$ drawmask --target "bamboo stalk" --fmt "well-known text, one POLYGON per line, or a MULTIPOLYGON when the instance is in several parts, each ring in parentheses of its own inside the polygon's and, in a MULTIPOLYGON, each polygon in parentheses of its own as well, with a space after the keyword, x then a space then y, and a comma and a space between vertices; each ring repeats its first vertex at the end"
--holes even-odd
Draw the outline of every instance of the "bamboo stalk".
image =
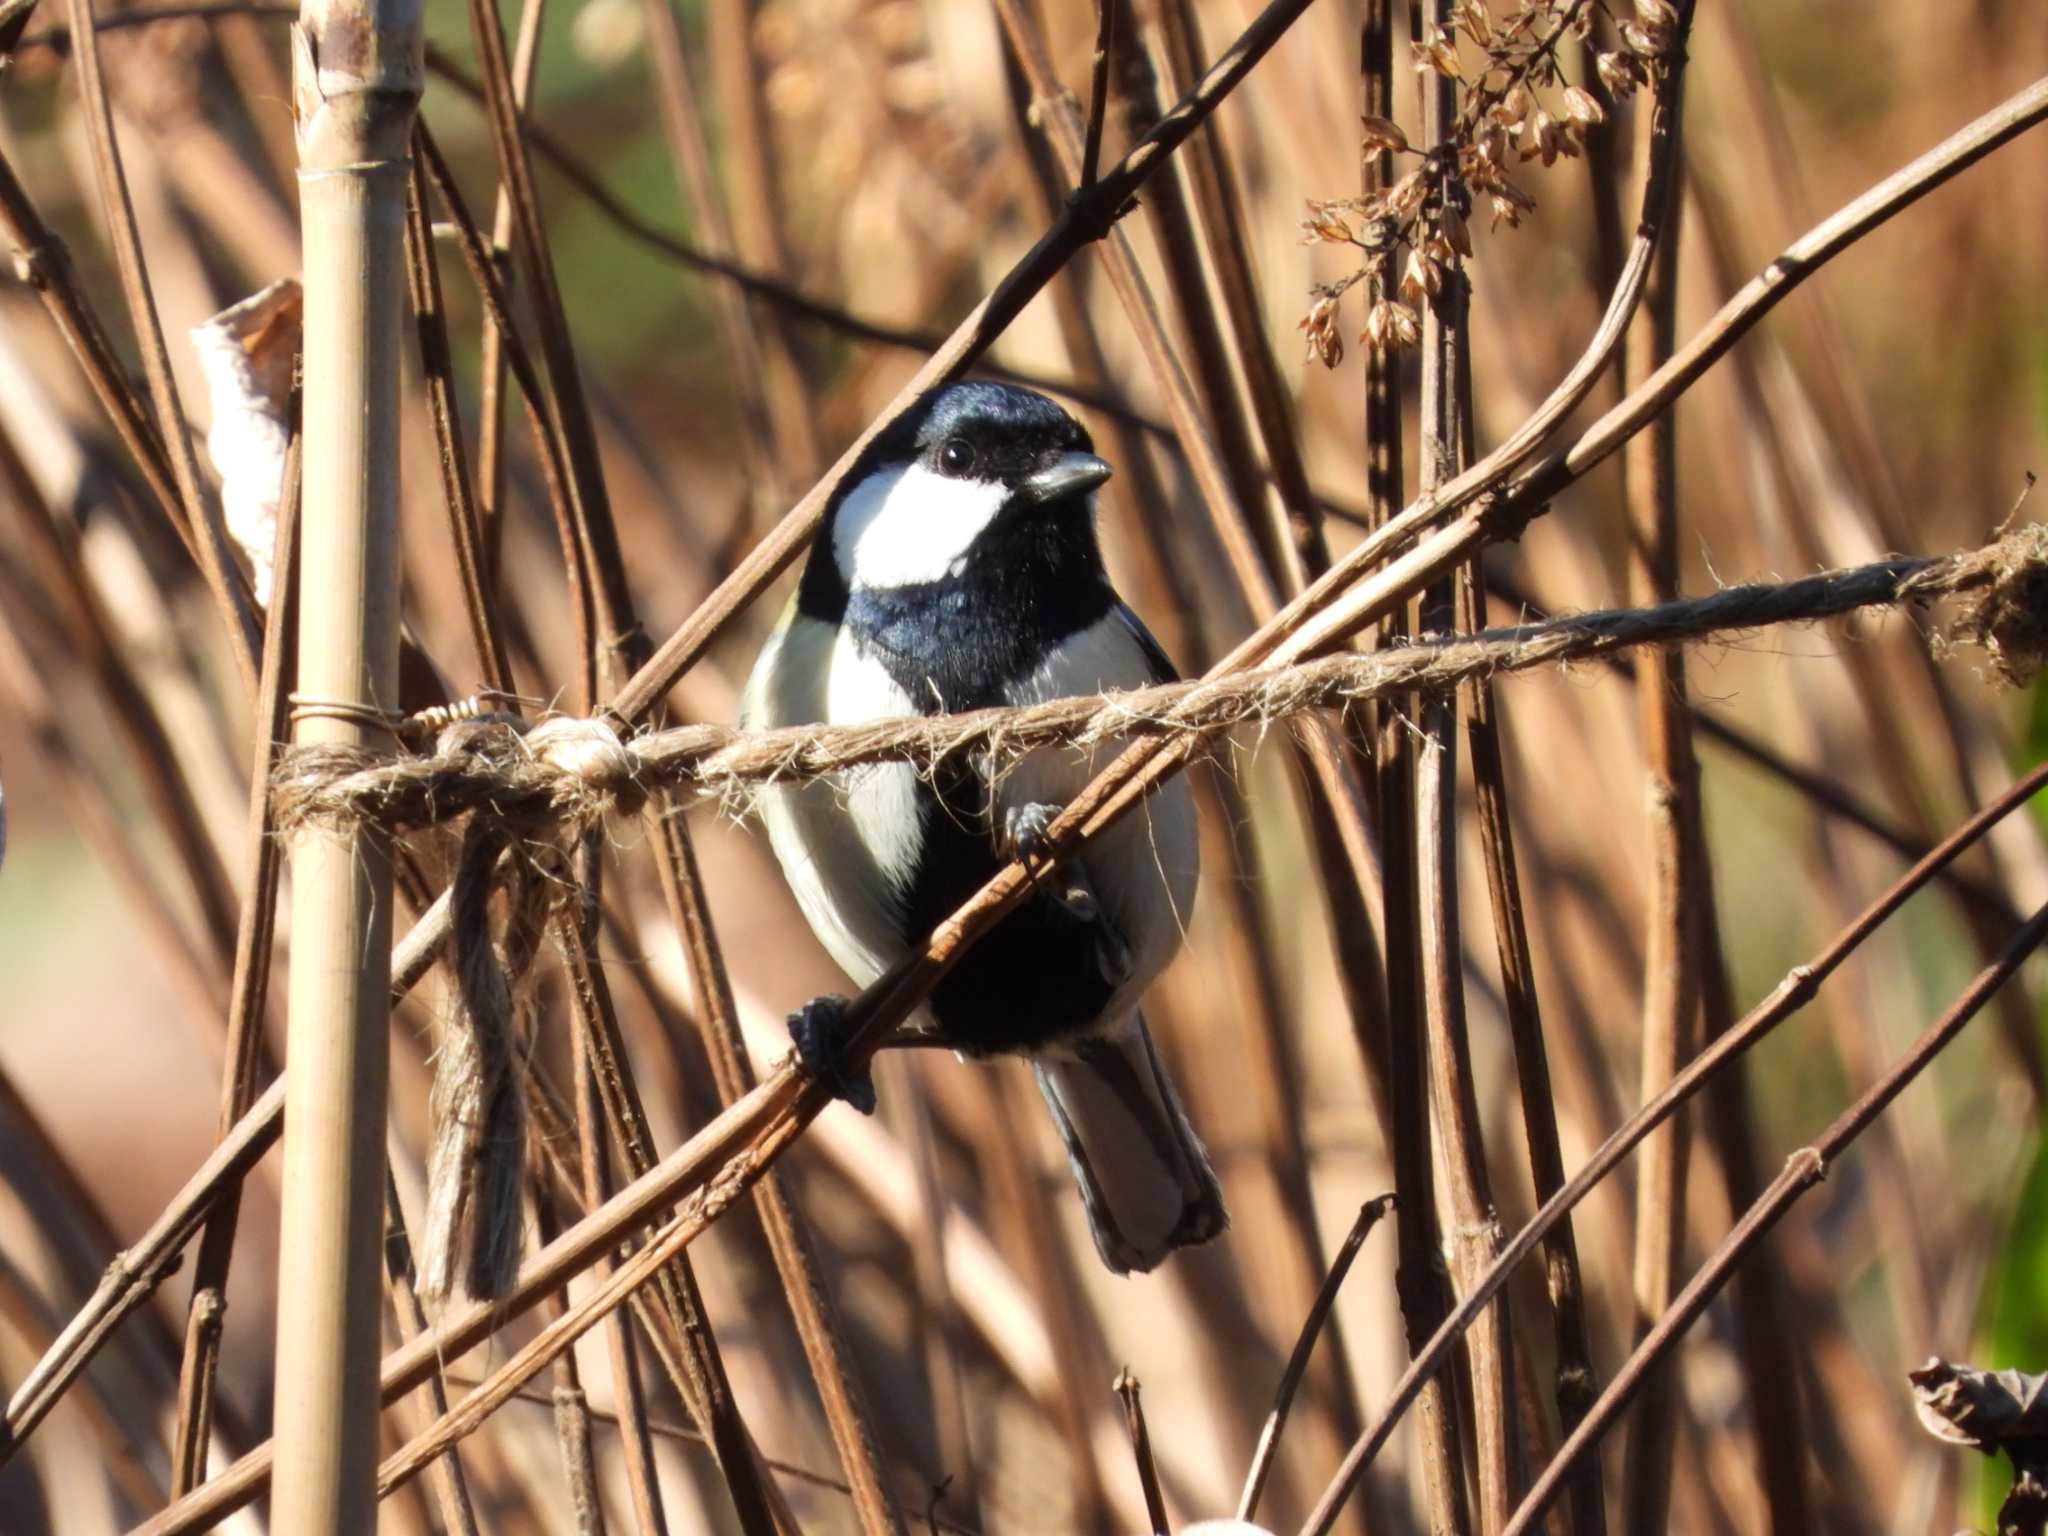
MULTIPOLYGON (((294 35, 294 80, 306 253, 303 564, 322 578, 307 585, 301 600, 298 741, 363 746, 380 738, 380 713, 397 706, 399 364, 406 289, 402 254, 408 142, 422 84, 423 15, 405 0, 307 0, 294 35)), ((278 1315, 275 1519, 280 1528, 315 1536, 366 1531, 375 1523, 380 1285, 392 904, 389 842, 370 829, 310 834, 295 849, 287 1112, 278 1315)))

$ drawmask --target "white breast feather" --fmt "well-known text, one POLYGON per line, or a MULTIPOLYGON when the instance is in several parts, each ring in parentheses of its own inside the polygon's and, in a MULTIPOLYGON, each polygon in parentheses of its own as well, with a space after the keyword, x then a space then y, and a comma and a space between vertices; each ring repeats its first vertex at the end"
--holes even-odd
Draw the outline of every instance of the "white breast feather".
MULTIPOLYGON (((907 764, 876 764, 762 794, 759 809, 786 877, 817 938, 856 984, 865 987, 905 953, 895 918, 895 891, 910 878, 918 855, 919 826, 915 770, 907 764)), ((793 611, 759 658, 747 688, 741 719, 752 728, 867 720, 915 714, 908 698, 879 665, 861 654, 839 631, 793 611)))

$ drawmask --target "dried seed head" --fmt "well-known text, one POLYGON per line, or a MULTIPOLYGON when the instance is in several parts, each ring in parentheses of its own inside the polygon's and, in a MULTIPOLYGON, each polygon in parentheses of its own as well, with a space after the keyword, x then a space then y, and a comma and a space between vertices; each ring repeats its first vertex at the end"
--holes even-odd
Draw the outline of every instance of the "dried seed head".
POLYGON ((1519 226, 1522 213, 1535 207, 1534 199, 1503 180, 1498 187, 1489 189, 1493 228, 1505 222, 1511 229, 1519 226))
POLYGON ((1621 34, 1624 42, 1640 59, 1653 60, 1662 56, 1669 38, 1669 33, 1656 30, 1633 21, 1622 25, 1621 34))
POLYGON ((1373 305, 1368 315, 1367 327, 1360 339, 1383 354, 1418 345, 1420 337, 1420 325, 1416 314, 1405 305, 1389 300, 1381 300, 1373 305))
POLYGON ((1310 199, 1306 201, 1307 215, 1301 222, 1302 243, 1353 243, 1354 234, 1341 215, 1348 205, 1341 201, 1335 202, 1310 199))
POLYGON ((1370 115, 1362 118, 1363 132, 1363 153, 1368 156, 1383 152, 1406 152, 1411 148, 1401 128, 1389 119, 1370 115))
POLYGON ((1442 272, 1436 261, 1421 251, 1411 247, 1399 288, 1402 299, 1417 305, 1425 298, 1433 298, 1440 292, 1442 285, 1442 272))
POLYGON ((1404 222, 1420 210, 1428 190, 1424 170, 1420 167, 1404 176, 1386 195, 1387 209, 1390 216, 1404 222))
POLYGON ((1464 76, 1453 37, 1438 28, 1425 40, 1411 44, 1415 57, 1415 68, 1420 72, 1432 71, 1448 79, 1462 81, 1464 76))
POLYGON ((1307 361, 1321 361, 1326 368, 1334 368, 1340 364, 1344 355, 1344 346, 1337 326, 1338 300, 1333 296, 1325 294, 1318 296, 1297 327, 1304 331, 1307 345, 1307 361))
POLYGON ((1606 117, 1605 110, 1591 94, 1579 86, 1568 86, 1563 93, 1563 107, 1568 120, 1582 127, 1598 126, 1604 122, 1606 117))
POLYGON ((1460 0, 1454 11, 1454 25, 1461 25, 1473 42, 1483 48, 1489 47, 1494 40, 1495 32, 1492 19, 1484 0, 1460 0))
POLYGON ((1438 225, 1444 240, 1458 255, 1470 259, 1474 253, 1468 226, 1462 213, 1453 203, 1446 201, 1439 212, 1438 225))
POLYGON ((1638 75, 1640 64, 1633 56, 1618 52, 1601 52, 1596 59, 1596 71, 1601 81, 1617 100, 1625 100, 1632 96, 1639 82, 1638 75))

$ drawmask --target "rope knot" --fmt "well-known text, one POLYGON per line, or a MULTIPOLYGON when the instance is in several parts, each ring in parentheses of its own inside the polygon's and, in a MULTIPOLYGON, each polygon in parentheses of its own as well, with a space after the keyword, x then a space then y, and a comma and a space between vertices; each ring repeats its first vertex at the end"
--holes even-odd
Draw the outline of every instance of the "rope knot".
POLYGON ((556 717, 533 727, 524 737, 525 748, 537 761, 577 781, 587 795, 606 798, 622 815, 635 813, 647 796, 640 781, 637 762, 612 725, 602 718, 556 717))
POLYGON ((1983 568, 1983 591, 1968 600, 1950 630, 1953 638, 1981 644, 1999 675, 2012 686, 2025 687, 2048 661, 2048 526, 2029 523, 1995 542, 1974 558, 1983 568))

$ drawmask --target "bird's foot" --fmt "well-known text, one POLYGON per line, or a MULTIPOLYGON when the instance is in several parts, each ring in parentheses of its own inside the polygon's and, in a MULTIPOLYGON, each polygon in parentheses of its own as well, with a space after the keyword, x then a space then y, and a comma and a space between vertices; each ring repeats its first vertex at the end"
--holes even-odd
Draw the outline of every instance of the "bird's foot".
POLYGON ((1060 805, 1044 802, 1029 802, 1009 807, 1004 814, 1004 836, 1008 849, 1026 865, 1036 864, 1043 854, 1045 835, 1062 810, 1060 805))
POLYGON ((873 1080, 867 1071, 849 1072, 843 1053, 848 1037, 847 1019, 848 999, 837 995, 823 995, 811 1000, 787 1016, 787 1028, 802 1069, 830 1089, 834 1096, 866 1115, 873 1115, 877 1101, 873 1080))
MULTIPOLYGON (((1004 817, 1004 835, 1008 850, 1028 866, 1036 865, 1043 856, 1046 833, 1065 807, 1045 802, 1029 802, 1007 808, 1004 817)), ((1046 894, 1079 923, 1092 924, 1100 917, 1100 906, 1085 879, 1070 871, 1046 887, 1046 894)))

